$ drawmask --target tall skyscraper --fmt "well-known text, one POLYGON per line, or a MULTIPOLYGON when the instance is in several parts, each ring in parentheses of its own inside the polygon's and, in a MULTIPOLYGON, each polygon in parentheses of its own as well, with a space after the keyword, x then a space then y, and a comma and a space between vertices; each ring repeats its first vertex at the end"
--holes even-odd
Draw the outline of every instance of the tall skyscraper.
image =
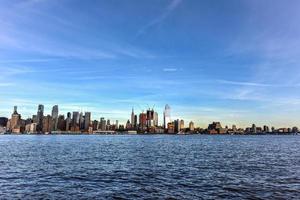
POLYGON ((156 128, 158 125, 158 113, 156 112, 154 112, 153 119, 153 124, 156 128))
POLYGON ((106 121, 103 117, 101 118, 100 119, 99 128, 101 131, 105 131, 106 129, 106 121))
POLYGON ((37 131, 40 132, 43 130, 43 126, 44 110, 44 105, 40 104, 39 106, 38 104, 37 119, 37 131))
POLYGON ((194 122, 191 121, 189 124, 189 127, 190 131, 194 131, 195 127, 194 129, 194 122))
POLYGON ((53 122, 52 126, 52 130, 56 131, 57 130, 58 122, 58 105, 54 105, 52 109, 52 118, 53 122))
POLYGON ((257 129, 255 124, 252 124, 252 130, 251 128, 252 132, 252 133, 256 134, 257 133, 257 129))
POLYGON ((151 109, 147 110, 147 125, 148 127, 152 127, 154 124, 154 110, 152 109, 153 110, 149 110, 151 109))
POLYGON ((140 113, 139 118, 139 127, 143 129, 147 126, 147 114, 145 113, 140 113))
POLYGON ((180 123, 179 119, 178 119, 174 121, 174 127, 175 133, 178 133, 180 130, 180 123))
POLYGON ((116 120, 116 125, 115 123, 116 129, 119 129, 119 122, 120 121, 116 120))
POLYGON ((180 120, 180 130, 183 130, 184 128, 184 120, 180 120))
POLYGON ((171 122, 171 109, 169 105, 167 104, 165 107, 164 114, 163 112, 164 118, 163 122, 164 120, 164 128, 167 129, 168 127, 168 123, 171 122))
POLYGON ((84 123, 84 128, 87 132, 88 131, 91 121, 91 113, 89 112, 85 112, 84 123))
POLYGON ((134 108, 132 108, 131 119, 131 123, 132 127, 135 127, 136 125, 135 119, 134 108))
POLYGON ((79 116, 80 118, 79 112, 75 112, 77 111, 73 112, 72 121, 72 126, 74 130, 78 130, 79 128, 79 116))
POLYGON ((70 112, 67 113, 66 124, 66 131, 70 131, 72 123, 71 114, 70 112))
POLYGON ((43 133, 47 133, 51 132, 52 117, 49 115, 43 117, 43 122, 42 131, 43 133))
POLYGON ((79 117, 79 124, 80 130, 86 129, 85 128, 85 118, 84 120, 85 117, 82 112, 80 112, 79 117))

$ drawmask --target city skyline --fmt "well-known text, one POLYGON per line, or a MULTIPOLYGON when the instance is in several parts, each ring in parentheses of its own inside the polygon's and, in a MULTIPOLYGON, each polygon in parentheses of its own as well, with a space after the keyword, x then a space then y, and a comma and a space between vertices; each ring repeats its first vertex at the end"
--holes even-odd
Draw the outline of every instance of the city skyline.
POLYGON ((79 1, 35 0, 13 1, 1 1, 0 10, 0 88, 1 92, 0 105, 0 116, 10 117, 13 106, 18 105, 18 109, 24 118, 36 113, 36 105, 41 104, 45 106, 45 113, 51 114, 52 105, 59 105, 61 114, 70 111, 93 111, 92 118, 100 119, 103 115, 113 120, 128 121, 132 107, 139 112, 143 109, 155 106, 160 115, 158 123, 163 124, 162 117, 163 109, 166 103, 172 105, 172 117, 189 121, 194 121, 196 126, 204 127, 214 121, 219 121, 230 126, 234 124, 240 127, 246 127, 253 123, 261 126, 265 124, 280 127, 300 126, 300 94, 298 93, 300 72, 299 47, 300 42, 298 20, 300 16, 298 9, 300 2, 294 1, 219 1, 215 3, 204 1, 169 0, 161 1, 131 1, 131 3, 120 1, 92 1, 88 3, 79 1))
POLYGON ((295 124, 291 127, 276 127, 272 125, 262 124, 258 124, 253 123, 249 126, 251 123, 244 127, 240 127, 235 124, 230 125, 226 124, 222 127, 222 122, 214 121, 211 122, 202 127, 197 125, 194 121, 187 121, 183 118, 172 118, 172 108, 167 104, 165 105, 163 113, 159 114, 154 108, 155 107, 145 109, 140 112, 135 112, 133 107, 127 120, 122 122, 117 119, 115 121, 105 117, 95 118, 90 111, 70 111, 66 113, 59 112, 59 105, 53 105, 50 113, 45 113, 45 108, 43 104, 39 104, 37 107, 37 113, 25 118, 18 110, 18 106, 14 106, 12 114, 7 118, 0 115, 0 127, 2 131, 5 130, 14 133, 49 133, 58 131, 61 133, 76 133, 80 132, 85 133, 93 133, 99 131, 113 131, 114 133, 128 131, 137 131, 140 133, 181 133, 222 134, 237 134, 284 133, 298 133, 298 128, 295 124))

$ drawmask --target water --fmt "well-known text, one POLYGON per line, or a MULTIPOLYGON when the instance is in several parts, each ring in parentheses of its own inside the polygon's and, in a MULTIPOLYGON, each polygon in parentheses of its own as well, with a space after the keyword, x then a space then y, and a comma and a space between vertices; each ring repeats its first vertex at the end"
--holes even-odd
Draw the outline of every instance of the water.
POLYGON ((86 136, 19 136, 1 135, 0 140, 0 199, 129 199, 267 199, 300 199, 300 136, 208 136, 202 135, 180 136, 155 135, 145 136, 86 136))

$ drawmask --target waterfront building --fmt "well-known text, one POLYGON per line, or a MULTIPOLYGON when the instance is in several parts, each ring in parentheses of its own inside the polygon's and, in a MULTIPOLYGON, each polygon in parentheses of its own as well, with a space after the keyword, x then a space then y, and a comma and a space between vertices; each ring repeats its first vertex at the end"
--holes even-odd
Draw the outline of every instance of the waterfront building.
POLYGON ((72 123, 71 114, 70 112, 67 113, 66 124, 66 129, 64 130, 69 131, 70 131, 72 123))
POLYGON ((252 124, 251 132, 254 134, 258 133, 257 132, 257 128, 255 124, 252 124))
POLYGON ((37 116, 38 115, 32 115, 32 122, 34 123, 38 123, 37 116))
POLYGON ((119 122, 120 121, 116 120, 115 125, 116 129, 119 129, 119 122))
POLYGON ((189 129, 190 131, 194 131, 195 130, 194 123, 192 120, 189 124, 189 129))
POLYGON ((293 127, 292 130, 293 133, 298 133, 299 132, 298 127, 293 127))
POLYGON ((80 129, 79 124, 79 119, 80 117, 79 112, 75 111, 73 112, 72 121, 71 130, 76 131, 78 131, 80 129))
POLYGON ((126 128, 127 130, 132 128, 132 126, 129 119, 128 121, 127 119, 126 128))
POLYGON ((17 111, 17 106, 14 106, 14 110, 11 116, 11 119, 9 121, 9 131, 13 133, 21 133, 22 131, 22 127, 21 116, 17 111))
POLYGON ((79 117, 79 124, 80 130, 84 130, 85 128, 85 117, 82 112, 80 112, 79 117))
POLYGON ((169 122, 167 125, 167 133, 171 133, 169 134, 175 133, 175 129, 174 122, 169 122))
POLYGON ((147 127, 150 127, 154 125, 154 122, 153 124, 154 120, 154 110, 152 109, 153 110, 149 110, 151 109, 147 110, 147 127))
POLYGON ((184 120, 180 120, 180 130, 184 130, 185 126, 184 128, 184 120))
POLYGON ((146 128, 147 124, 147 114, 145 113, 141 113, 139 116, 139 125, 142 130, 144 130, 146 128))
POLYGON ((92 123, 93 132, 94 131, 98 129, 98 123, 100 123, 96 120, 95 119, 92 123))
POLYGON ((164 128, 167 129, 168 127, 168 123, 171 122, 171 109, 169 105, 167 104, 165 107, 165 109, 163 115, 163 120, 164 128))
POLYGON ((52 126, 52 117, 49 115, 45 116, 44 115, 43 121, 42 128, 43 126, 42 131, 43 133, 47 133, 51 132, 52 126))
POLYGON ((52 130, 56 131, 57 130, 58 122, 58 105, 54 105, 52 108, 52 115, 51 115, 53 120, 52 125, 52 130))
POLYGON ((105 118, 101 117, 103 118, 100 118, 100 121, 99 128, 101 131, 105 131, 106 129, 106 122, 105 118))
POLYGON ((7 127, 8 118, 4 117, 0 117, 0 127, 7 127))
POLYGON ((64 115, 60 115, 58 116, 57 125, 57 130, 61 131, 65 131, 66 129, 66 123, 65 116, 64 115))
POLYGON ((43 126, 44 110, 44 105, 40 104, 39 106, 38 104, 37 119, 37 131, 40 132, 43 130, 43 126))
POLYGON ((220 122, 213 122, 211 125, 210 123, 207 130, 209 134, 222 134, 226 133, 225 129, 223 129, 220 122))
POLYGON ((237 128, 236 125, 232 125, 232 129, 233 133, 236 133, 237 132, 237 128))
POLYGON ((269 133, 270 131, 268 126, 264 125, 263 130, 264 133, 269 133))
POLYGON ((91 113, 89 112, 85 112, 85 114, 84 121, 85 119, 84 124, 84 130, 87 131, 88 131, 90 126, 91 120, 91 113))
POLYGON ((175 120, 174 121, 174 129, 175 133, 178 133, 180 130, 180 123, 179 119, 175 120))
POLYGON ((131 123, 132 127, 135 127, 136 125, 135 116, 134 112, 134 108, 132 108, 131 119, 131 123))
POLYGON ((153 119, 153 124, 156 128, 158 125, 158 113, 156 112, 154 112, 153 119))

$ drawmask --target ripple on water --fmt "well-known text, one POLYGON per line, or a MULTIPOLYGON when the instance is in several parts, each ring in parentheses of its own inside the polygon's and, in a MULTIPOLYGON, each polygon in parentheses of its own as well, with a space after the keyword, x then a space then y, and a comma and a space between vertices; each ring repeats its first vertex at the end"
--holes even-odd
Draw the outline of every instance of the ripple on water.
POLYGON ((300 195, 300 136, 208 136, 202 135, 180 136, 74 136, 15 136, 5 135, 0 137, 0 193, 1 199, 88 199, 102 198, 109 199, 219 199, 298 199, 300 195))

